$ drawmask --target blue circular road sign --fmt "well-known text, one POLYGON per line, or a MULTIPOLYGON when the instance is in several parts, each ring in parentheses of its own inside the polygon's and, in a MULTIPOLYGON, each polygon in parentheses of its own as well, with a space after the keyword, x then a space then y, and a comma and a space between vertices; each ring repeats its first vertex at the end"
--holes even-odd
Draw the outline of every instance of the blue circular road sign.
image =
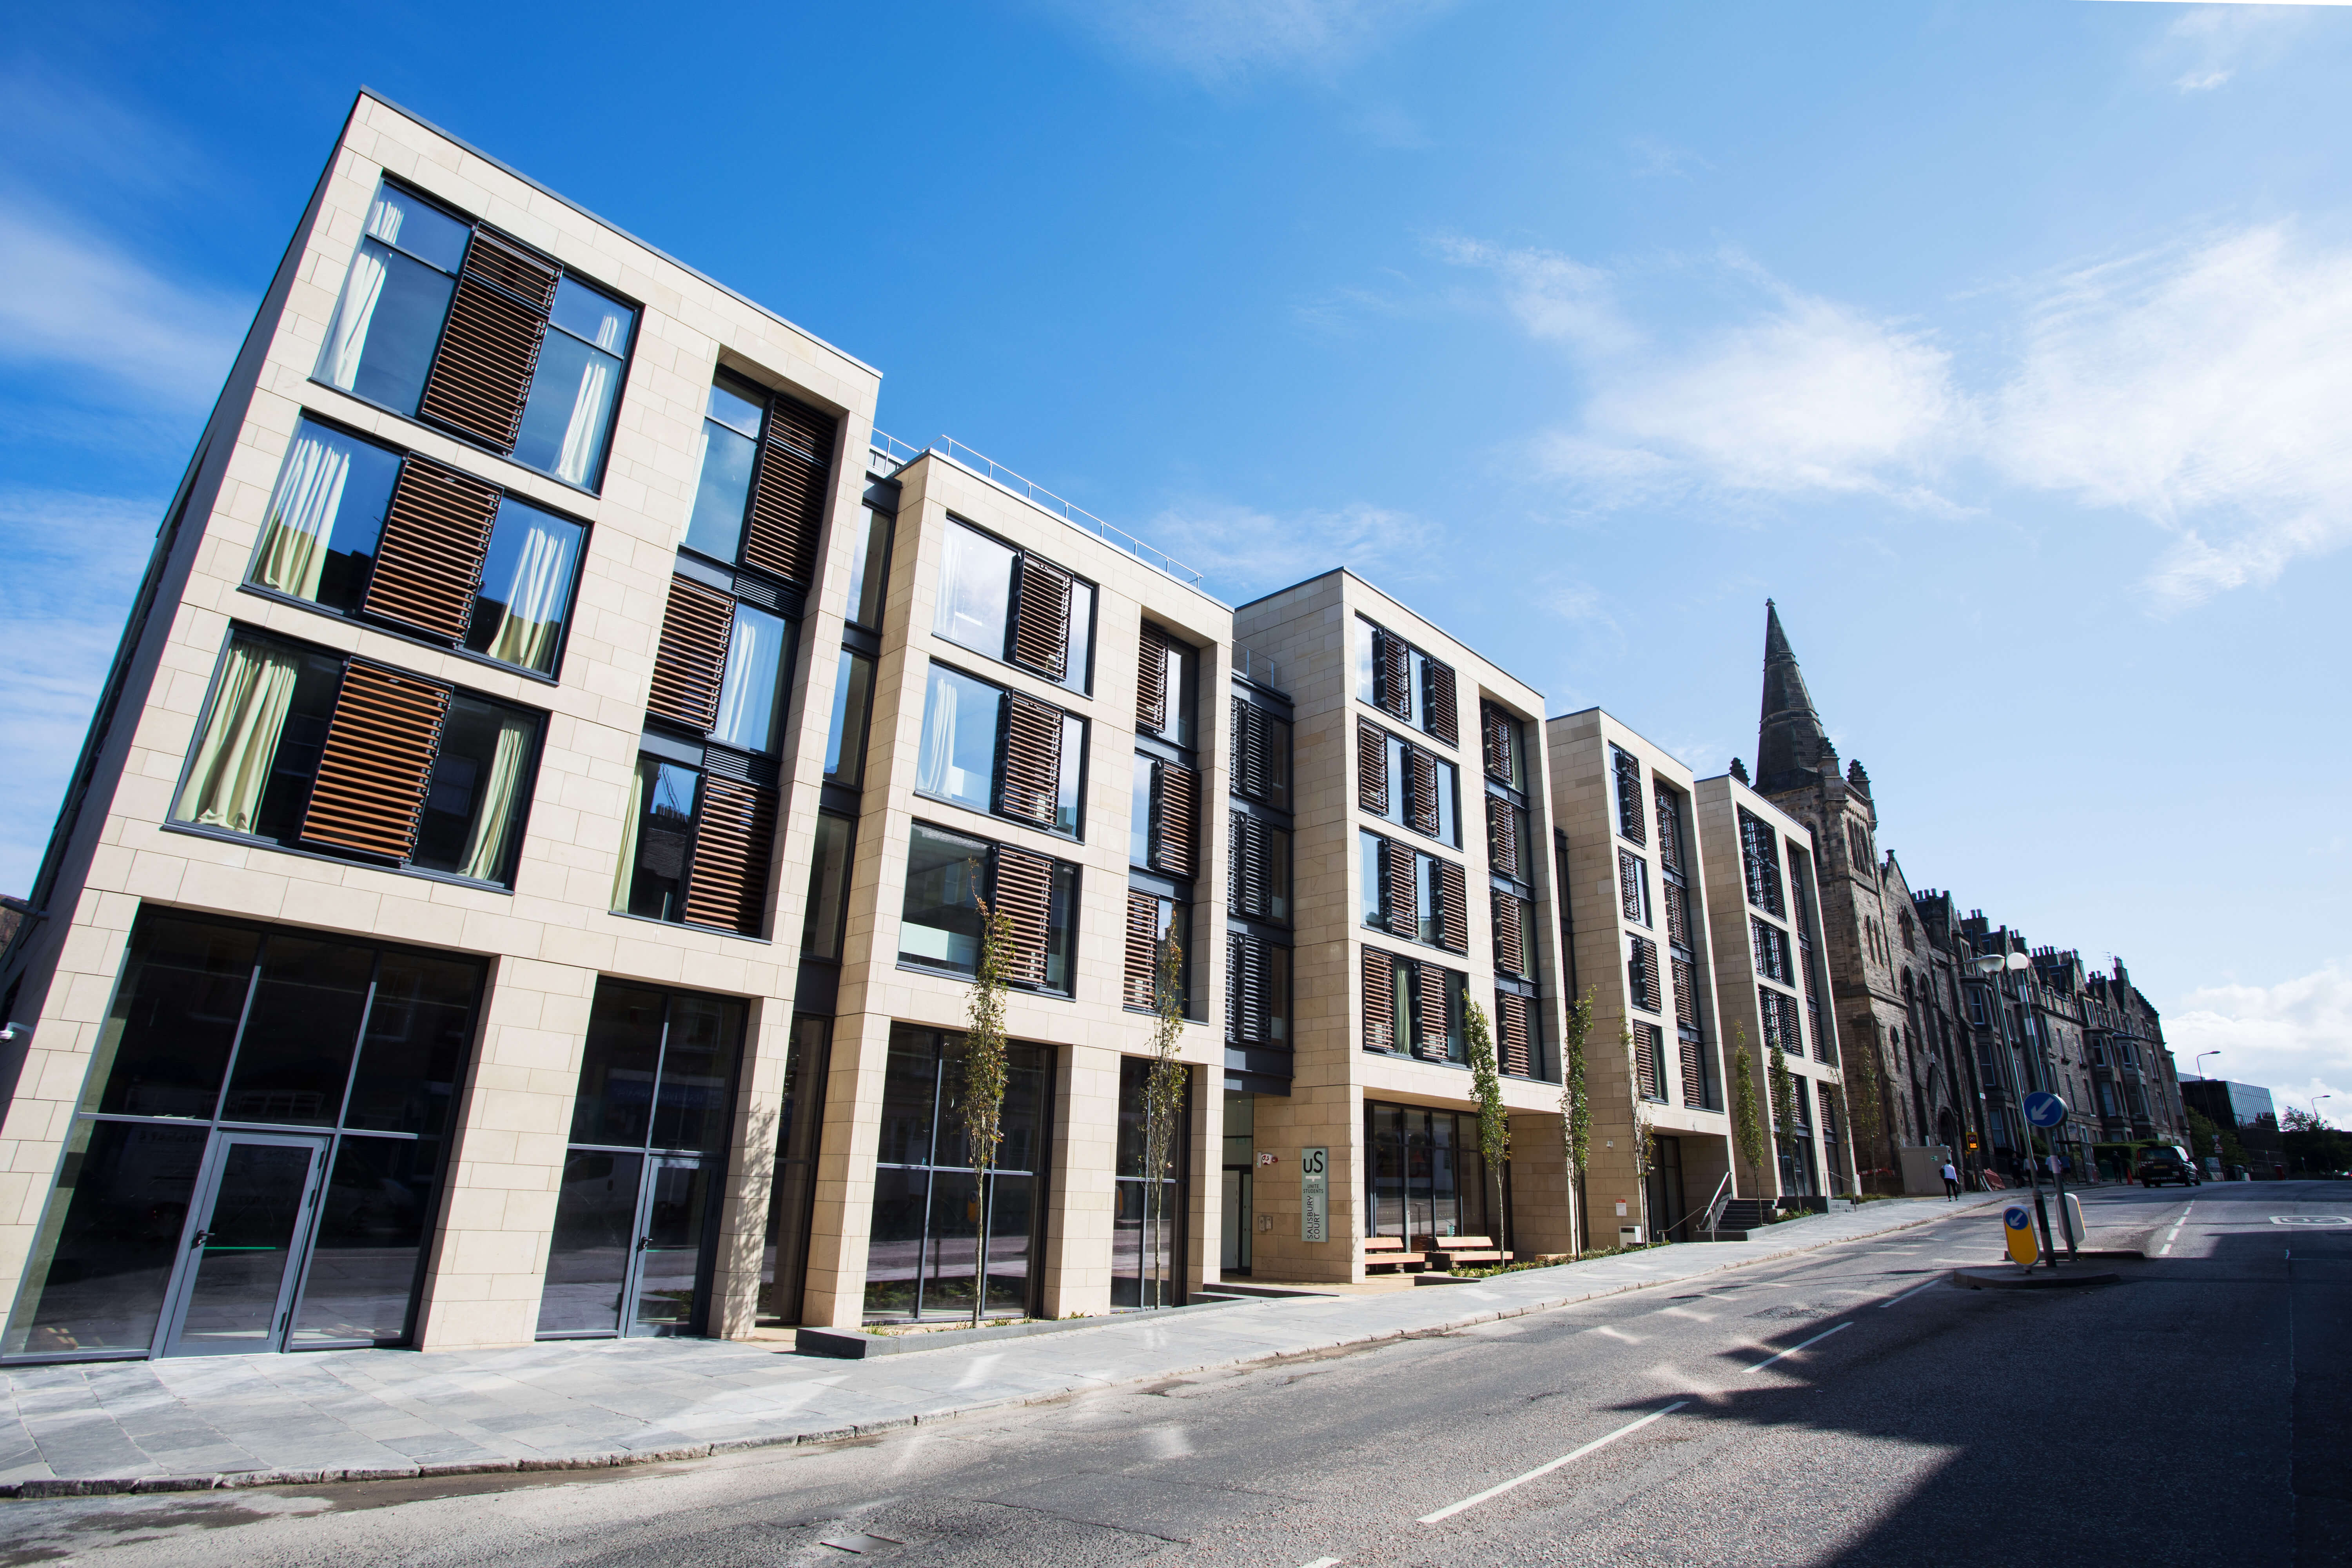
POLYGON ((2009 1229, 2020 1231, 2027 1229, 2032 1222, 2031 1211, 2021 1205, 2011 1205, 2005 1208, 2003 1215, 2005 1226, 2009 1229))
POLYGON ((2056 1094, 2038 1090, 2025 1097, 2022 1109, 2026 1120, 2036 1128, 2050 1129, 2062 1125, 2068 1118, 2069 1109, 2063 1100, 2056 1094))

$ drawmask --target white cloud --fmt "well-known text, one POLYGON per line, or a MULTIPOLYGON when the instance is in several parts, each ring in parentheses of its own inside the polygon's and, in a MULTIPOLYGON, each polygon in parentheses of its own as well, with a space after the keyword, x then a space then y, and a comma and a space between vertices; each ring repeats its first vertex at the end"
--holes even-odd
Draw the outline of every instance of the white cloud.
MULTIPOLYGON (((2149 47, 2145 55, 2149 66, 2182 95, 2215 90, 2244 71, 2268 66, 2282 57, 2304 22, 2304 5, 2279 5, 2250 3, 2246 0, 2225 0, 2221 3, 2182 9, 2149 47)), ((2352 4, 2352 0, 2315 0, 2321 4, 2352 4)))
POLYGON ((1105 36, 1124 50, 1149 62, 1173 68, 1213 86, 1263 70, 1295 69, 1327 75, 1340 71, 1409 28, 1454 7, 1459 0, 1051 0, 1056 9, 1105 36))
POLYGON ((2337 1125, 2352 1125, 2352 975, 2341 963, 2332 963, 2311 973, 2270 986, 2221 985, 2191 991, 2164 1016, 2166 1039, 2184 1076, 2193 1076, 2196 1055, 2213 1049, 2221 1053, 2203 1068, 2209 1076, 2270 1087, 2278 1104, 2308 1107, 2315 1094, 2332 1094, 2336 1098, 2320 1108, 2337 1125))
POLYGON ((208 402, 228 369, 252 312, 250 300, 184 282, 159 272, 48 207, 15 195, 0 195, 0 358, 22 364, 76 371, 126 388, 138 396, 185 407, 208 402))
POLYGON ((1192 500, 1160 511, 1143 532, 1207 577, 1211 591, 1239 603, 1343 565, 1377 584, 1429 577, 1429 561, 1443 558, 1443 528, 1411 515, 1359 502, 1331 510, 1318 510, 1277 517, 1240 504, 1192 500))
POLYGON ((8 679, 0 682, 0 731, 8 737, 12 766, 0 815, 0 890, 25 893, 37 866, 68 776, 74 764, 162 512, 162 501, 47 491, 0 490, 0 552, 10 568, 0 575, 0 616, 10 628, 8 679))

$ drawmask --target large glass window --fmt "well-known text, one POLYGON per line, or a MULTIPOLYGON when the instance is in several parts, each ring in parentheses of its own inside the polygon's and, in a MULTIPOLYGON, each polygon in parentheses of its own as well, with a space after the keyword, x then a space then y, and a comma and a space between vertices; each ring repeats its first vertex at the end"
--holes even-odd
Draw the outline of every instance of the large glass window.
MULTIPOLYGON (((899 939, 899 962, 963 974, 976 973, 980 941, 982 900, 992 899, 999 846, 918 823, 911 831, 899 939)), ((1058 860, 1050 863, 1048 903, 1043 938, 1043 984, 1035 986, 1016 978, 1013 984, 1066 994, 1071 991, 1077 884, 1076 867, 1058 860)))
POLYGON ((629 913, 670 921, 683 921, 687 873, 694 838, 694 814, 701 779, 697 770, 651 757, 640 757, 619 870, 623 884, 616 891, 615 908, 629 913))
POLYGON ((685 543, 690 549, 719 561, 733 563, 740 555, 744 521, 748 509, 766 396, 751 384, 721 373, 709 391, 698 483, 685 543))
POLYGON ((1121 1057, 1114 1203, 1111 1304, 1114 1309, 1151 1309, 1183 1304, 1186 1272, 1184 1248, 1190 1187, 1191 1099, 1188 1094, 1166 1130, 1167 1165, 1158 1172, 1150 1169, 1149 1151, 1152 1133, 1147 1091, 1151 1065, 1146 1058, 1121 1057))
POLYGON ((865 1290, 865 1312, 869 1321, 971 1315, 980 1281, 983 1311, 1015 1317, 1034 1310, 1034 1262, 1043 1247, 1044 1207, 1040 1187, 1050 1131, 1051 1057, 1045 1047, 1016 1041, 1007 1045, 1007 1086, 1000 1114, 1001 1139, 990 1177, 983 1183, 972 1166, 962 1127, 963 1037, 901 1025, 893 1026, 887 1062, 865 1290))
POLYGON ((890 550, 894 528, 893 515, 870 507, 866 509, 866 526, 854 537, 850 583, 845 617, 851 624, 879 631, 887 591, 890 550))
POLYGON ((839 657, 824 766, 825 781, 854 789, 862 786, 875 663, 865 655, 845 647, 839 657))
POLYGON ((785 700, 785 677, 790 651, 791 623, 779 616, 745 603, 738 603, 734 609, 729 655, 719 692, 718 720, 709 733, 712 740, 746 751, 770 753, 781 743, 785 700))
POLYGON ((803 957, 839 960, 856 825, 851 819, 824 812, 818 817, 812 854, 802 948, 803 957))
POLYGON ((541 1336, 697 1333, 703 1326, 747 1008, 740 1000, 630 985, 606 979, 597 984, 584 1045, 538 1323, 541 1336))
MULTIPOLYGON (((340 712, 344 665, 340 658, 241 632, 225 651, 210 704, 173 807, 173 821, 289 844, 303 843, 308 810, 331 731, 340 712)), ((395 736, 392 743, 408 748, 420 768, 430 759, 425 795, 403 864, 500 885, 510 881, 541 728, 541 716, 462 691, 452 692, 436 732, 395 736)))
POLYGON ((258 585, 347 613, 360 608, 367 586, 386 510, 400 470, 401 455, 306 417, 299 424, 270 500, 248 580, 258 585))
POLYGON ((584 531, 581 525, 509 496, 500 502, 464 646, 494 659, 544 673, 552 673, 582 555, 584 531))
POLYGON ((92 1058, 89 1085, 4 1343, 7 1354, 51 1354, 207 1348, 255 1351, 394 1342, 406 1338, 426 1232, 435 1211, 448 1113, 470 1056, 485 965, 457 955, 319 939, 305 933, 147 910, 135 927, 124 972, 92 1058), (233 1275, 267 1286, 268 1309, 239 1321, 234 1293, 209 1296, 210 1327, 163 1321, 180 1272, 212 1286, 233 1275), (259 1212, 286 1213, 289 1233, 242 1252, 211 1194, 223 1193, 259 1212), (183 1240, 191 1226, 224 1233, 211 1244, 183 1240), (283 1284, 297 1305, 282 1321, 276 1305, 283 1284), (320 1196, 310 1214, 296 1212, 314 1183, 320 1196))
POLYGON ((1494 1235, 1488 1222, 1487 1183, 1475 1115, 1365 1101, 1365 1233, 1405 1238, 1409 1248, 1439 1237, 1494 1235))
MULTIPOLYGON (((417 416, 471 237, 470 225, 414 195, 386 184, 379 187, 314 374, 319 379, 405 416, 417 416)), ((557 280, 511 455, 514 460, 584 489, 594 486, 600 477, 636 311, 576 277, 564 273, 557 280)))
MULTIPOLYGON (((995 659, 1008 660, 1011 651, 1009 640, 1021 552, 979 531, 951 520, 947 529, 933 632, 940 637, 995 659)), ((1070 595, 1065 670, 1059 685, 1080 693, 1090 689, 1090 653, 1096 595, 1094 586, 1073 576, 1069 585, 1070 595)))
POLYGON ((992 807, 1006 695, 1002 689, 935 663, 930 666, 916 784, 918 791, 985 813, 992 807))

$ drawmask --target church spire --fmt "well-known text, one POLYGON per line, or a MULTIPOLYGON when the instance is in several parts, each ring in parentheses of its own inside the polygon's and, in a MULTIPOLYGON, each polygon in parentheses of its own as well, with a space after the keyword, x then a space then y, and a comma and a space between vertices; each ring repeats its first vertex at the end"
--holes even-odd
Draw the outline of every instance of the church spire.
POLYGON ((1769 795, 1810 784, 1817 778, 1823 755, 1834 757, 1771 599, 1768 599, 1763 695, 1760 713, 1756 789, 1769 795))

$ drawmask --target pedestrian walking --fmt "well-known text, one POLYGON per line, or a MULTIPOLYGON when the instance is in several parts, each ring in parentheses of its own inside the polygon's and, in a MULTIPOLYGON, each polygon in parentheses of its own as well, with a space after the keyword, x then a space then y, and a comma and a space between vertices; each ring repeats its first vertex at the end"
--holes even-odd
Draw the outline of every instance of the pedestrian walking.
POLYGON ((1953 1163, 1948 1160, 1943 1165, 1941 1173, 1947 1190, 1948 1201, 1956 1201, 1961 1189, 1958 1173, 1953 1163))

